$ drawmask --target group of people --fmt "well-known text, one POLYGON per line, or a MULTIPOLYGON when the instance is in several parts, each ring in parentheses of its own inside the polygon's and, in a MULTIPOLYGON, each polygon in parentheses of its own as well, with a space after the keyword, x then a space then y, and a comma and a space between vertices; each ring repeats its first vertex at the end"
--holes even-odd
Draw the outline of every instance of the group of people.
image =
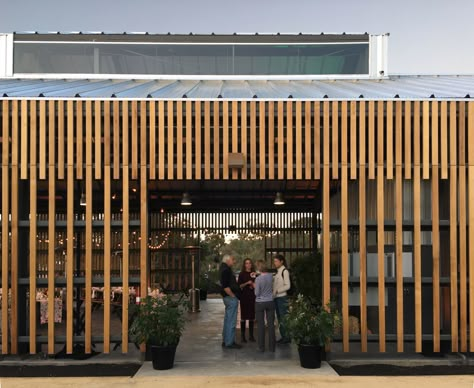
POLYGON ((240 301, 241 325, 241 343, 247 343, 246 330, 246 322, 248 321, 249 333, 248 337, 249 341, 254 342, 254 321, 257 325, 257 337, 258 351, 265 352, 265 322, 267 323, 268 333, 268 351, 275 352, 276 343, 287 344, 290 340, 285 329, 284 317, 288 312, 288 301, 287 292, 291 286, 289 273, 286 268, 284 255, 274 255, 273 261, 277 273, 270 273, 265 260, 259 260, 254 264, 252 260, 248 258, 244 260, 241 271, 237 280, 232 269, 235 264, 235 258, 231 255, 224 255, 221 266, 220 279, 225 310, 223 330, 223 347, 231 349, 239 349, 243 346, 235 342, 235 335, 237 319, 237 313, 240 301), (275 312, 277 318, 281 338, 276 342, 275 325, 275 312))

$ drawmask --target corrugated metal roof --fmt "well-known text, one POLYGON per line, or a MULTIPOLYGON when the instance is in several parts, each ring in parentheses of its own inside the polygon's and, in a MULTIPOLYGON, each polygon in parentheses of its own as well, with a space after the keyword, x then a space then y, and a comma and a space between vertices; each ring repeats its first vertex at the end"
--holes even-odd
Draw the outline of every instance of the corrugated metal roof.
POLYGON ((32 98, 36 97, 59 98, 119 98, 123 99, 134 98, 177 99, 183 98, 202 99, 249 99, 253 98, 264 99, 328 99, 421 99, 430 98, 445 99, 474 97, 474 76, 398 76, 376 80, 365 79, 357 80, 352 79, 342 80, 186 80, 81 80, 0 79, 0 97, 32 98))

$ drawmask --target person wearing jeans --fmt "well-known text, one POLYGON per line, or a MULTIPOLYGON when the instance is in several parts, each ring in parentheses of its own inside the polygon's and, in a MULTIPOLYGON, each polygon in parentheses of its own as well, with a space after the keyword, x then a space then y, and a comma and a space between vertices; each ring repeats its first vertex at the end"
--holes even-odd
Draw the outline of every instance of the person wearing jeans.
POLYGON ((273 292, 275 308, 278 321, 280 334, 281 338, 277 342, 281 344, 291 343, 283 321, 285 316, 288 314, 288 301, 287 292, 291 286, 289 272, 285 266, 285 260, 284 255, 278 254, 274 256, 274 264, 277 270, 277 271, 273 278, 273 292))
POLYGON ((220 281, 222 289, 221 294, 222 294, 225 307, 225 312, 223 328, 223 347, 231 349, 240 349, 242 346, 235 343, 235 333, 237 317, 237 312, 239 301, 238 297, 240 292, 240 288, 232 271, 232 267, 235 263, 234 257, 230 255, 224 255, 220 270, 220 281))
POLYGON ((258 328, 258 350, 263 353, 265 349, 265 317, 268 324, 268 348, 271 352, 275 352, 275 328, 274 324, 275 310, 275 306, 273 300, 273 281, 272 274, 267 272, 266 264, 262 259, 257 262, 257 269, 260 273, 255 282, 255 291, 256 301, 255 305, 256 317, 258 328))

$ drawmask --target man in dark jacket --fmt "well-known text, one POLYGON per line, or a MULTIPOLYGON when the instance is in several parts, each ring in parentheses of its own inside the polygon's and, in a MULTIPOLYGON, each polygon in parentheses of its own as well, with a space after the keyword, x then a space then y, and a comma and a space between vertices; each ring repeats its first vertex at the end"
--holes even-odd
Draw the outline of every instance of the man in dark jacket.
POLYGON ((235 258, 230 255, 224 255, 223 258, 220 269, 220 281, 222 289, 221 294, 222 294, 225 307, 225 312, 223 328, 223 347, 231 349, 239 349, 242 347, 235 343, 235 334, 237 317, 237 313, 239 301, 238 297, 240 292, 240 288, 237 283, 235 276, 232 270, 232 267, 235 263, 235 258))

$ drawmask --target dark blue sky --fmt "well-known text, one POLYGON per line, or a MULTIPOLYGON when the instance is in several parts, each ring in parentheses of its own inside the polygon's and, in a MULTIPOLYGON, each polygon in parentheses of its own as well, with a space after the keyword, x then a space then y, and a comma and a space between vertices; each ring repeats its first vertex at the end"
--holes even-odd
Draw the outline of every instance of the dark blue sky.
POLYGON ((85 0, 78 1, 61 0, 1 0, 0 32, 25 31, 81 31, 132 32, 136 31, 186 33, 281 32, 348 32, 390 33, 389 46, 389 73, 446 74, 474 74, 474 51, 471 47, 474 37, 474 30, 471 19, 474 14, 474 1, 470 0, 266 0, 85 0))

